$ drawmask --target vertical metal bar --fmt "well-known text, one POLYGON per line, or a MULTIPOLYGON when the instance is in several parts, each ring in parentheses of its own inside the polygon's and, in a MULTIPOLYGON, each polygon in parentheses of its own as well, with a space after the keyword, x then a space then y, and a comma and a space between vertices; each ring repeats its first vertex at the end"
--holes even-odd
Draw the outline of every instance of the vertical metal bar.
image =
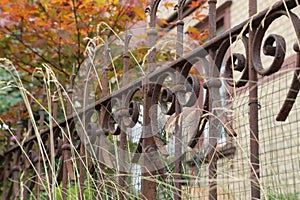
MULTIPOLYGON (((258 82, 257 74, 253 66, 252 53, 253 55, 252 49, 253 49, 252 45, 256 27, 250 27, 249 30, 249 60, 248 64, 249 72, 249 107, 250 111, 249 112, 250 134, 250 150, 251 172, 250 176, 251 186, 251 199, 260 199, 260 194, 259 179, 260 175, 259 170, 259 140, 258 117, 258 89, 257 80, 258 82)), ((257 0, 249 0, 249 16, 253 16, 257 11, 257 0)))
POLYGON ((24 177, 25 177, 23 189, 23 198, 21 199, 26 200, 28 199, 29 191, 30 191, 29 189, 30 185, 27 183, 31 182, 28 180, 30 180, 29 175, 29 170, 26 166, 26 165, 25 163, 24 172, 24 177))
MULTIPOLYGON (((216 154, 217 140, 216 136, 217 128, 216 124, 219 124, 218 119, 216 119, 215 110, 214 111, 215 105, 215 101, 217 101, 213 95, 219 93, 219 88, 214 84, 209 84, 209 107, 212 114, 210 117, 209 133, 210 141, 209 141, 211 148, 208 154, 209 164, 208 168, 209 172, 209 200, 217 200, 217 159, 215 155, 216 154)), ((215 38, 216 34, 216 8, 217 0, 208 0, 209 8, 209 39, 215 38)), ((215 54, 215 48, 211 48, 209 51, 210 66, 209 71, 209 80, 211 83, 219 78, 219 73, 216 69, 214 62, 215 54)))
POLYGON ((19 152, 15 152, 13 156, 14 162, 14 163, 11 170, 12 172, 12 178, 13 192, 12 197, 13 195, 14 199, 18 199, 17 198, 19 195, 19 176, 20 168, 18 164, 18 161, 20 154, 19 152))
POLYGON ((154 180, 150 180, 149 177, 153 176, 156 174, 155 170, 150 170, 153 165, 147 157, 147 155, 152 153, 156 151, 156 145, 153 137, 151 124, 150 111, 151 107, 155 104, 152 98, 153 84, 149 80, 148 75, 155 70, 156 66, 156 48, 155 48, 157 36, 157 31, 155 27, 156 23, 156 14, 157 10, 160 0, 151 0, 150 7, 146 8, 149 10, 150 8, 150 23, 149 21, 150 28, 147 33, 149 41, 150 52, 148 56, 148 68, 143 85, 143 119, 142 138, 143 136, 142 145, 143 152, 146 156, 143 156, 142 180, 141 183, 141 199, 152 199, 156 198, 156 183, 154 180))
MULTIPOLYGON (((181 198, 181 194, 182 166, 182 150, 183 152, 182 145, 182 122, 177 120, 181 120, 180 115, 182 111, 182 108, 177 98, 176 97, 175 104, 175 112, 176 116, 175 129, 175 149, 174 178, 175 182, 174 184, 175 188, 174 195, 174 199, 176 200, 180 200, 181 198)), ((183 56, 183 30, 184 26, 183 15, 183 11, 185 0, 178 0, 178 5, 177 3, 178 11, 178 20, 176 24, 177 28, 176 52, 176 57, 177 59, 183 56)), ((179 66, 177 66, 176 69, 176 85, 181 84, 182 80, 181 76, 181 70, 179 66)))
MULTIPOLYGON (((8 186, 9 172, 10 168, 9 170, 9 164, 11 157, 10 155, 6 155, 5 158, 4 173, 3 184, 2 189, 3 187, 2 199, 7 199, 7 192, 8 186)), ((9 140, 7 140, 7 143, 9 143, 9 140)))
POLYGON ((208 0, 209 8, 209 39, 211 39, 215 37, 216 35, 216 8, 217 0, 208 0))
MULTIPOLYGON (((62 199, 65 200, 66 198, 67 191, 68 179, 68 173, 66 161, 67 160, 66 157, 66 150, 63 150, 62 158, 63 166, 63 170, 62 185, 62 199)), ((66 138, 64 143, 66 144, 66 138)))
MULTIPOLYGON (((70 139, 71 141, 71 133, 72 131, 70 126, 69 125, 69 130, 64 131, 69 135, 63 135, 63 143, 64 143, 62 147, 63 152, 62 155, 63 166, 62 185, 62 200, 67 199, 68 181, 68 174, 69 174, 67 166, 71 155, 70 149, 70 145, 69 141, 70 139), (67 138, 69 137, 69 140, 67 138)), ((70 84, 68 89, 68 93, 69 99, 72 99, 73 91, 73 82, 75 75, 75 66, 73 66, 72 70, 72 74, 70 78, 70 84)), ((67 102, 67 114, 69 117, 72 113, 72 103, 68 101, 67 102)), ((80 192, 79 193, 79 197, 82 187, 79 181, 80 192)), ((82 175, 80 171, 79 177, 83 176, 82 175)), ((56 102, 56 107, 57 105, 57 99, 56 102)))
MULTIPOLYGON (((119 178, 119 184, 121 188, 120 192, 119 193, 119 198, 122 200, 126 198, 125 194, 122 190, 126 191, 127 190, 126 183, 127 178, 126 177, 126 167, 125 169, 126 163, 126 150, 127 144, 126 127, 125 127, 123 122, 121 122, 120 144, 120 164, 119 173, 122 174, 119 178)), ((129 58, 128 48, 131 37, 133 37, 129 34, 128 23, 129 22, 126 22, 126 26, 124 44, 123 66, 123 85, 125 86, 128 82, 128 76, 129 60, 130 56, 129 58)), ((122 106, 125 110, 125 102, 126 96, 124 93, 122 96, 122 106)))
POLYGON ((178 5, 177 3, 178 11, 178 21, 176 23, 177 29, 177 33, 176 50, 176 57, 177 59, 181 57, 183 54, 183 30, 184 26, 183 15, 183 11, 184 5, 186 1, 187 0, 178 0, 178 5))
POLYGON ((34 167, 36 168, 36 171, 37 175, 36 173, 35 184, 35 197, 38 198, 40 193, 40 186, 41 186, 40 182, 41 182, 40 178, 42 175, 42 168, 41 163, 42 161, 40 153, 39 147, 38 146, 36 151, 37 155, 37 159, 36 163, 34 167))
MULTIPOLYGON (((156 14, 159 2, 161 1, 159 0, 151 0, 150 7, 146 7, 149 9, 150 9, 150 20, 149 25, 150 27, 148 31, 147 32, 149 43, 150 52, 147 59, 148 59, 148 73, 150 73, 154 71, 156 66, 155 61, 156 63, 156 46, 155 48, 157 36, 157 31, 155 27, 156 23, 156 14)), ((147 9, 146 10, 147 12, 147 9)))
POLYGON ((78 198, 79 200, 83 200, 84 198, 84 180, 86 172, 85 169, 85 165, 84 161, 87 161, 84 159, 87 159, 86 154, 86 150, 84 144, 83 140, 82 142, 81 140, 80 149, 80 156, 82 161, 79 162, 79 184, 80 190, 78 194, 78 198))
MULTIPOLYGON (((84 142, 81 141, 80 146, 80 152, 79 152, 81 160, 80 158, 79 161, 79 186, 78 199, 80 200, 84 199, 84 184, 85 170, 84 163, 85 153, 85 149, 84 142)), ((72 101, 73 95, 73 91, 74 93, 73 87, 74 87, 75 71, 76 66, 74 65, 73 64, 72 73, 70 77, 70 84, 68 92, 69 97, 72 101)), ((68 116, 72 114, 73 110, 72 103, 70 102, 68 102, 67 109, 68 116)), ((67 157, 69 158, 71 156, 70 151, 67 151, 67 157)), ((76 128, 71 126, 69 132, 72 133, 73 131, 71 128, 76 128)), ((72 137, 70 134, 70 140, 72 137)), ((65 166, 65 167, 67 171, 67 166, 65 166)), ((65 164, 67 164, 66 162, 65 164)))
POLYGON ((155 175, 155 170, 151 170, 152 163, 150 162, 149 158, 147 158, 147 154, 152 154, 155 150, 155 142, 151 132, 152 132, 151 128, 151 124, 150 111, 152 104, 152 100, 150 95, 151 87, 149 83, 143 85, 143 96, 144 100, 143 105, 143 131, 142 135, 143 139, 142 144, 143 149, 143 153, 146 154, 146 155, 143 155, 143 167, 142 171, 141 192, 141 198, 146 200, 151 199, 155 199, 156 197, 156 184, 155 180, 150 180, 150 177, 155 175))
POLYGON ((108 43, 108 38, 106 38, 105 43, 105 63, 103 75, 102 86, 103 90, 102 91, 102 97, 104 97, 108 95, 109 94, 108 79, 109 63, 110 63, 109 58, 110 60, 110 49, 108 43))
MULTIPOLYGON (((108 75, 110 59, 110 50, 108 42, 108 35, 107 37, 105 40, 105 41, 104 64, 105 64, 101 82, 102 86, 102 92, 101 97, 104 97, 108 95, 109 93, 109 89, 108 84, 109 86, 108 79, 108 75)), ((105 117, 106 110, 105 106, 107 105, 101 105, 100 109, 100 113, 99 122, 100 123, 106 120, 105 117)), ((100 179, 99 188, 100 190, 103 185, 105 192, 107 189, 105 188, 105 184, 103 184, 105 174, 101 171, 100 172, 99 170, 98 175, 100 179)), ((97 199, 103 199, 101 195, 102 193, 102 191, 100 191, 99 196, 98 195, 97 199)), ((97 154, 101 153, 101 149, 100 149, 95 153, 97 154)), ((100 167, 98 168, 102 168, 104 164, 100 163, 99 162, 100 167)), ((98 142, 99 143, 100 143, 99 139, 98 142)), ((98 144, 99 146, 101 145, 99 144, 98 144)), ((105 193, 104 194, 105 196, 105 193)))

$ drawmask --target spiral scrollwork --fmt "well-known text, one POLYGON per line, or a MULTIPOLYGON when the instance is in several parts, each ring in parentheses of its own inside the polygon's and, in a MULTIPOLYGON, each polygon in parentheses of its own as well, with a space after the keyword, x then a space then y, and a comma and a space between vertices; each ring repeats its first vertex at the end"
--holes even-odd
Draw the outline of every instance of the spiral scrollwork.
POLYGON ((148 13, 150 16, 150 25, 151 27, 155 27, 156 19, 156 15, 159 4, 161 0, 151 0, 150 5, 148 5, 145 9, 145 13, 148 13))
POLYGON ((74 120, 72 120, 69 126, 70 128, 71 136, 70 140, 71 138, 72 145, 74 145, 75 149, 78 150, 80 149, 81 140, 80 139, 80 134, 76 128, 76 125, 74 120))
POLYGON ((236 86, 239 87, 243 86, 247 83, 248 79, 248 72, 247 63, 246 59, 244 55, 239 53, 233 53, 231 57, 227 59, 225 67, 225 76, 227 84, 232 87, 236 86), (232 71, 237 71, 242 73, 242 75, 238 81, 234 82, 234 79, 232 71))
POLYGON ((297 53, 297 61, 295 69, 293 76, 292 83, 290 87, 289 91, 285 100, 276 118, 277 121, 285 121, 287 118, 289 114, 298 95, 300 88, 300 82, 299 78, 300 72, 300 53, 299 46, 298 42, 294 44, 294 49, 297 53))
POLYGON ((268 68, 264 68, 261 59, 261 48, 263 39, 267 30, 274 20, 282 16, 291 16, 293 22, 293 20, 298 17, 292 13, 288 14, 287 13, 286 11, 280 10, 282 11, 277 11, 267 16, 264 22, 258 28, 255 34, 253 44, 253 53, 252 55, 253 65, 255 69, 259 74, 263 76, 267 76, 272 74, 278 71, 281 67, 284 61, 286 49, 286 43, 283 37, 279 35, 275 34, 270 34, 266 39, 263 45, 263 52, 266 56, 270 56, 274 57, 274 59, 270 66, 268 68))
POLYGON ((274 20, 282 16, 288 17, 292 23, 296 35, 298 40, 294 46, 294 50, 297 54, 297 61, 292 82, 289 91, 283 104, 276 118, 277 121, 285 121, 291 110, 296 99, 300 89, 299 74, 299 56, 300 58, 299 52, 300 30, 300 21, 297 15, 290 11, 280 10, 275 12, 268 15, 265 20, 264 25, 261 24, 258 28, 255 35, 253 45, 253 53, 252 57, 255 70, 262 76, 267 76, 275 73, 279 71, 284 61, 286 48, 286 43, 283 37, 279 35, 274 34, 270 34, 266 39, 263 46, 263 52, 265 55, 274 57, 273 61, 268 68, 264 68, 261 61, 260 49, 262 42, 264 36, 267 30, 274 20))
POLYGON ((62 149, 61 149, 63 142, 63 141, 58 135, 55 137, 54 144, 54 153, 55 155, 53 156, 57 157, 60 157, 62 152, 62 149))
POLYGON ((161 93, 160 103, 162 112, 167 115, 171 115, 174 114, 175 110, 175 96, 171 90, 170 88, 163 88, 162 92, 161 93), (170 104, 172 105, 167 105, 170 104))
MULTIPOLYGON (((228 85, 232 87, 242 87, 246 85, 248 81, 248 66, 247 68, 248 62, 247 64, 248 56, 248 38, 244 35, 241 39, 244 46, 244 48, 246 52, 246 56, 240 53, 234 53, 226 60, 225 67, 224 76, 225 74, 225 80, 228 85), (238 80, 233 80, 235 79, 234 75, 234 71, 237 71, 241 73, 240 78, 239 76, 238 80)), ((228 49, 229 49, 233 42, 237 40, 238 35, 235 35, 230 39, 225 40, 220 46, 219 50, 218 50, 216 55, 215 60, 216 67, 220 70, 225 56, 228 49)))
POLYGON ((123 120, 125 127, 130 127, 130 128, 134 127, 137 122, 138 122, 139 114, 139 110, 138 103, 134 101, 130 101, 128 108, 128 110, 127 114, 123 119, 123 120))
MULTIPOLYGON (((260 55, 260 50, 261 42, 263 42, 259 39, 254 40, 253 62, 255 70, 261 75, 263 76, 267 76, 277 72, 278 71, 279 71, 284 61, 285 57, 286 47, 286 43, 283 37, 279 35, 274 34, 270 34, 267 38, 264 43, 263 48, 263 52, 265 55, 274 57, 274 59, 272 63, 269 68, 263 68, 263 66, 260 55)), ((259 33, 256 37, 261 37, 259 33)))
POLYGON ((107 119, 107 129, 108 127, 107 131, 105 128, 105 131, 113 134, 114 135, 119 135, 120 133, 120 127, 118 123, 115 119, 111 113, 107 119))
POLYGON ((200 88, 200 82, 199 77, 198 77, 194 75, 189 75, 186 79, 183 85, 176 86, 175 90, 176 96, 177 97, 180 104, 185 107, 190 107, 194 105, 197 100, 199 96, 200 88))

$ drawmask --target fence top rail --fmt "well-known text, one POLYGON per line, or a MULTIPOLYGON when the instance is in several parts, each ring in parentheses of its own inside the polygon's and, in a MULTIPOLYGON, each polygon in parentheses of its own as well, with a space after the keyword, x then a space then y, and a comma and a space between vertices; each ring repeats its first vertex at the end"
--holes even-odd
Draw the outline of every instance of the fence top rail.
MULTIPOLYGON (((274 12, 281 10, 290 10, 294 8, 299 5, 298 0, 281 0, 273 4, 271 9, 267 8, 253 16, 245 20, 241 23, 230 29, 226 31, 222 34, 209 40, 189 53, 173 61, 167 65, 163 66, 146 75, 150 80, 154 80, 162 74, 166 72, 171 69, 174 69, 178 66, 182 68, 186 63, 190 63, 191 65, 198 61, 197 57, 198 58, 203 58, 206 56, 209 49, 216 48, 225 40, 231 37, 231 36, 240 34, 243 35, 247 34, 250 25, 254 26, 258 26, 262 22, 266 15, 270 15, 274 12)), ((106 104, 114 97, 120 96, 125 93, 132 88, 136 88, 142 86, 145 77, 141 77, 133 82, 124 86, 118 90, 108 95, 103 97, 97 101, 93 104, 86 107, 86 109, 77 112, 79 116, 86 112, 96 108, 97 109, 106 104)), ((58 122, 53 125, 53 129, 66 126, 66 122, 67 123, 71 122, 74 118, 74 113, 66 117, 68 118, 62 120, 58 122)), ((16 144, 8 149, 4 154, 8 154, 20 147, 16 144)), ((24 144, 28 143, 36 139, 35 134, 26 140, 24 144)), ((50 132, 49 128, 41 131, 41 136, 50 132)))

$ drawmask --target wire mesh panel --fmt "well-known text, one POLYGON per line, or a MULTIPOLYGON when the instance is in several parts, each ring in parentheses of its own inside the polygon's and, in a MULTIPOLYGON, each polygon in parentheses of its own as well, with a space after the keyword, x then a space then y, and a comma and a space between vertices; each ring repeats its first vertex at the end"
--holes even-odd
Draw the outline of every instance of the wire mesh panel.
POLYGON ((279 122, 275 120, 278 113, 285 99, 289 89, 294 72, 295 63, 291 63, 291 64, 283 66, 281 71, 279 71, 277 76, 270 77, 267 81, 262 81, 259 90, 260 97, 259 101, 260 107, 259 117, 260 137, 260 151, 261 173, 261 185, 263 197, 266 199, 298 199, 300 192, 300 156, 299 152, 300 148, 299 129, 299 109, 299 102, 295 99, 291 100, 296 101, 291 112, 285 122, 279 122))
MULTIPOLYGON (((260 147, 259 151, 260 159, 260 187, 262 192, 261 199, 299 199, 300 178, 300 156, 299 152, 300 148, 298 111, 299 103, 296 101, 292 111, 286 121, 282 122, 276 121, 276 117, 286 97, 294 72, 295 62, 282 67, 283 69, 276 74, 267 78, 260 77, 258 81, 259 87, 259 131, 260 135, 259 142, 260 147)), ((221 154, 218 159, 217 176, 218 199, 250 199, 250 180, 249 176, 251 168, 250 162, 249 129, 249 116, 248 93, 248 88, 237 89, 236 96, 229 97, 232 116, 231 122, 233 127, 237 134, 237 137, 227 137, 226 144, 219 145, 220 149, 227 149, 234 148, 227 155, 225 151, 220 150, 221 154)), ((208 165, 202 160, 202 164, 198 157, 190 173, 195 176, 191 182, 188 189, 190 199, 197 198, 208 199, 208 165)))

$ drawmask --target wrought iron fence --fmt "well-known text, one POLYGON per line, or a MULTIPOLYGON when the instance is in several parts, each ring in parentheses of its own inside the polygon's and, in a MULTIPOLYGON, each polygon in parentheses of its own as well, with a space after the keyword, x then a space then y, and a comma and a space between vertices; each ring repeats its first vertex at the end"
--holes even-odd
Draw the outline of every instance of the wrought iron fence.
MULTIPOLYGON (((65 96, 67 117, 57 123, 57 114, 61 100, 56 92, 51 101, 52 113, 47 114, 41 109, 39 125, 35 125, 32 118, 25 129, 29 135, 24 140, 20 140, 24 129, 21 119, 16 126, 17 144, 9 146, 5 154, 1 175, 2 199, 29 198, 41 198, 44 193, 46 199, 61 187, 61 199, 67 199, 73 188, 78 199, 96 198, 103 199, 153 199, 157 198, 176 199, 299 199, 300 150, 297 95, 300 88, 299 77, 299 62, 300 20, 292 10, 298 5, 296 0, 277 1, 272 7, 256 14, 257 6, 255 1, 249 1, 249 19, 216 37, 216 0, 209 0, 209 40, 186 55, 183 55, 183 14, 184 0, 179 0, 176 8, 178 12, 176 48, 176 60, 158 68, 156 62, 156 14, 160 0, 152 0, 146 10, 150 17, 150 27, 147 33, 149 43, 148 66, 144 75, 131 82, 128 73, 131 55, 129 49, 131 37, 127 28, 124 40, 123 65, 123 80, 121 88, 111 93, 109 89, 108 74, 111 69, 109 42, 105 43, 102 75, 99 79, 101 90, 101 97, 93 104, 89 106, 86 93, 87 87, 86 81, 76 89, 70 87, 65 96), (288 17, 296 33, 294 62, 288 65, 284 63, 286 48, 285 38, 276 34, 265 36, 269 26, 277 19, 284 16, 288 17), (82 92, 82 111, 76 112, 71 100, 74 96, 74 91, 82 92), (237 41, 242 41, 245 54, 231 52, 231 56, 226 56, 232 44, 237 41), (204 82, 190 71, 196 64, 205 73, 204 82), (265 55, 273 57, 269 67, 264 67, 261 60, 261 49, 265 55), (163 120, 169 121, 162 129, 159 123, 163 120), (220 76, 221 67, 224 66, 224 76, 220 76), (166 81, 172 81, 170 88, 165 85, 166 81), (45 128, 45 116, 50 117, 45 128), (159 113, 164 113, 163 119, 158 118, 159 113)), ((83 75, 87 81, 95 65, 90 60, 85 63, 88 73, 83 75)), ((74 86, 74 74, 69 85, 74 86)))

